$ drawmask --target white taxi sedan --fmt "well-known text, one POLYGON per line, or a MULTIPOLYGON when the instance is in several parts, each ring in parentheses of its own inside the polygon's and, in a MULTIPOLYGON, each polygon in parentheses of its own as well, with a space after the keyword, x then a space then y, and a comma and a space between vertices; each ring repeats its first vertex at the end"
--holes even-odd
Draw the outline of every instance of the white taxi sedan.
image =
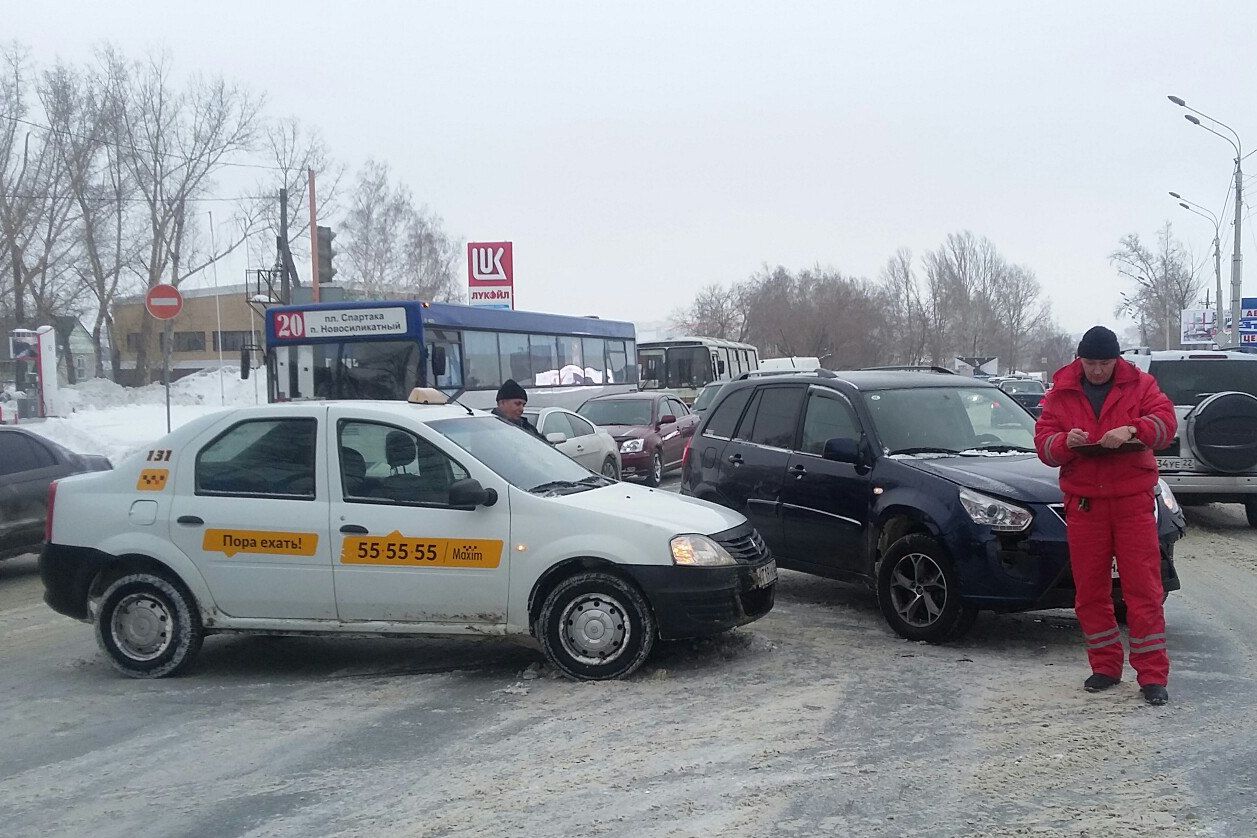
POLYGON ((357 401, 278 404, 220 412, 191 422, 107 472, 63 478, 50 490, 48 538, 40 562, 47 604, 62 614, 94 623, 99 644, 119 671, 137 678, 177 674, 193 660, 205 635, 218 632, 533 635, 552 664, 573 678, 593 680, 627 676, 647 659, 656 640, 715 634, 764 616, 773 605, 777 567, 761 539, 740 514, 700 500, 621 483, 593 473, 519 428, 459 406, 357 401))
POLYGON ((581 416, 564 408, 549 407, 535 410, 525 410, 523 415, 546 439, 553 443, 557 449, 591 470, 619 480, 621 467, 619 445, 608 431, 597 427, 581 416))

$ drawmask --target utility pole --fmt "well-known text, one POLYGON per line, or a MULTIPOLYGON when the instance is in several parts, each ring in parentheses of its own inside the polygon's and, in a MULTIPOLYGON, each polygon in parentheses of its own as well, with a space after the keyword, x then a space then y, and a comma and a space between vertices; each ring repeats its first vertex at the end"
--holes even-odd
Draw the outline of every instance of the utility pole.
POLYGON ((291 304, 291 288, 288 267, 289 262, 288 253, 288 204, 286 188, 281 187, 279 191, 280 211, 280 232, 277 238, 277 256, 282 265, 281 282, 281 302, 286 305, 291 304))
POLYGON ((319 273, 319 269, 317 249, 317 210, 314 169, 307 169, 308 177, 308 190, 310 222, 309 226, 311 246, 311 280, 313 299, 316 303, 320 301, 320 289, 321 279, 319 273))
POLYGON ((1238 346, 1240 338, 1239 332, 1240 324, 1242 288, 1241 217, 1243 178, 1242 177, 1240 150, 1237 146, 1237 156, 1235 160, 1235 205, 1234 228, 1234 246, 1232 262, 1232 298, 1231 303, 1232 343, 1238 346))

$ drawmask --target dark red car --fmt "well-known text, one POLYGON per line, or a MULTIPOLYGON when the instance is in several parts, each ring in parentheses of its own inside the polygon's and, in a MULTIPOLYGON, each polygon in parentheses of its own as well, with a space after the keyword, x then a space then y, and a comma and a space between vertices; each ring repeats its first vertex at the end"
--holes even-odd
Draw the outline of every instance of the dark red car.
POLYGON ((608 431, 619 446, 622 463, 622 478, 642 478, 648 486, 658 486, 667 470, 680 467, 685 446, 700 421, 680 399, 673 395, 653 393, 629 393, 596 397, 584 403, 577 412, 590 421, 608 431))

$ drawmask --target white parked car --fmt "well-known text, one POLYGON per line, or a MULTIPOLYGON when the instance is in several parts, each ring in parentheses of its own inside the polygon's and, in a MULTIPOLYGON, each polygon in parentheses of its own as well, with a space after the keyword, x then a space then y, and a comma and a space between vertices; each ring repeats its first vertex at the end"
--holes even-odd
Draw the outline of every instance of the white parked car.
POLYGON ((579 415, 563 408, 552 407, 524 410, 524 417, 559 450, 590 470, 618 480, 621 472, 621 460, 618 445, 610 433, 594 425, 579 415))
POLYGON ((207 633, 256 631, 305 634, 533 635, 552 664, 574 678, 594 680, 626 676, 644 663, 657 639, 710 635, 762 617, 773 607, 776 565, 744 516, 711 503, 623 483, 590 472, 542 441, 487 414, 448 404, 355 401, 277 404, 224 411, 194 420, 106 472, 69 477, 52 484, 48 508, 49 536, 40 561, 46 603, 62 614, 93 623, 99 644, 117 669, 133 678, 173 675, 191 663, 207 633))

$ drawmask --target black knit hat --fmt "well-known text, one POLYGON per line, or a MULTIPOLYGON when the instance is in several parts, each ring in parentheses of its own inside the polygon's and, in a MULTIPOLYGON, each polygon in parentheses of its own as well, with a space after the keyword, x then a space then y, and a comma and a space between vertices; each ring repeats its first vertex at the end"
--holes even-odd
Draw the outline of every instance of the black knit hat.
POLYGON ((1085 333, 1077 349, 1077 357, 1089 360, 1105 360, 1118 358, 1121 353, 1118 340, 1114 332, 1104 326, 1094 326, 1085 333))
POLYGON ((517 399, 527 401, 527 396, 526 392, 522 386, 512 379, 508 379, 502 385, 497 392, 496 399, 498 402, 517 399))

